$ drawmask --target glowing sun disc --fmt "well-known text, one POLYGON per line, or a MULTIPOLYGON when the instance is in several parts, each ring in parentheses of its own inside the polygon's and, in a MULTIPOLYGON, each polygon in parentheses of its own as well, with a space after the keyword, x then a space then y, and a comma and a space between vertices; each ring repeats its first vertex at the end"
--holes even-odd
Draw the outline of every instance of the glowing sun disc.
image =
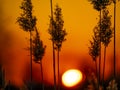
POLYGON ((73 69, 66 71, 62 76, 62 82, 65 86, 70 87, 72 87, 76 85, 82 80, 83 76, 81 71, 74 69, 73 69))

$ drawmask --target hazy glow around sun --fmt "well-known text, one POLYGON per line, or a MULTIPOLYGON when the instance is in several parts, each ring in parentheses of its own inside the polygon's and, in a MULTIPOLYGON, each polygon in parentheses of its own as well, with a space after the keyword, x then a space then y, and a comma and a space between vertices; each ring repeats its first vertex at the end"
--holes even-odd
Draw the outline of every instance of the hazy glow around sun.
POLYGON ((65 86, 70 87, 77 85, 82 79, 83 76, 81 71, 74 69, 72 69, 67 71, 63 74, 62 78, 62 82, 65 86))

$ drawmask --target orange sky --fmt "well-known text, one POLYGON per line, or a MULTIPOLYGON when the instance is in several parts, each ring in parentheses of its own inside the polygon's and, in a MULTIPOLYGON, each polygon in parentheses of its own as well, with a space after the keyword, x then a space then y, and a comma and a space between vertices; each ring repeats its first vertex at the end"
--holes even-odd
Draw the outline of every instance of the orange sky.
MULTIPOLYGON (((88 66, 93 66, 94 64, 91 58, 88 53, 89 40, 91 39, 92 31, 94 27, 98 21, 99 16, 98 18, 99 13, 95 10, 94 10, 92 5, 86 0, 74 0, 76 1, 70 0, 59 0, 53 0, 53 5, 54 7, 57 2, 62 9, 62 10, 64 21, 64 26, 68 34, 66 38, 67 39, 63 44, 63 46, 60 55, 60 71, 61 75, 65 70, 72 68, 77 68, 83 70, 88 66)), ((16 19, 19 15, 20 14, 20 10, 19 6, 20 6, 22 0, 5 0, 0 2, 2 2, 2 9, 3 13, 2 22, 1 24, 3 24, 5 30, 11 34, 13 43, 8 51, 8 55, 6 58, 7 63, 9 60, 9 63, 5 64, 6 68, 7 80, 13 80, 13 82, 22 82, 21 80, 23 72, 23 70, 25 71, 26 64, 29 62, 29 52, 23 49, 29 45, 29 43, 28 39, 24 39, 30 35, 20 29, 18 24, 16 23, 16 19)), ((32 0, 33 2, 34 10, 33 14, 37 17, 37 26, 41 35, 41 39, 42 39, 45 45, 47 45, 45 56, 43 59, 43 64, 45 79, 46 80, 51 83, 52 80, 53 82, 53 76, 52 78, 53 73, 52 68, 52 45, 50 40, 49 39, 50 37, 47 31, 49 22, 50 8, 50 4, 49 0, 32 0), (50 69, 51 73, 47 73, 50 69)), ((118 3, 117 4, 117 19, 116 23, 117 23, 116 27, 117 31, 117 52, 119 52, 120 52, 120 41, 120 14, 119 9, 120 11, 120 2, 118 3)), ((113 41, 112 41, 109 46, 107 50, 107 57, 108 55, 107 62, 107 71, 109 71, 110 72, 112 67, 110 65, 111 62, 109 62, 112 57, 113 53, 113 41)), ((34 70, 35 72, 39 72, 39 66, 35 64, 34 65, 34 70)), ((113 3, 109 8, 110 12, 113 16, 113 3)), ((119 53, 117 53, 117 60, 120 60, 119 53)), ((119 68, 120 70, 120 65, 118 66, 120 62, 120 61, 117 61, 118 70, 119 68)), ((113 17, 112 18, 112 23, 113 21, 113 17)))

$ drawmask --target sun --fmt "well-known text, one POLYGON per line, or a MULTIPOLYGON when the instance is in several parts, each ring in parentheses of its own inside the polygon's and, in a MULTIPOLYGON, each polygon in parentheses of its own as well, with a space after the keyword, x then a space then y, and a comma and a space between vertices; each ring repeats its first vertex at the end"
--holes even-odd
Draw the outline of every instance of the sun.
POLYGON ((83 76, 81 71, 76 69, 71 69, 67 71, 62 75, 62 82, 65 86, 70 87, 72 87, 76 85, 81 81, 82 81, 83 76))

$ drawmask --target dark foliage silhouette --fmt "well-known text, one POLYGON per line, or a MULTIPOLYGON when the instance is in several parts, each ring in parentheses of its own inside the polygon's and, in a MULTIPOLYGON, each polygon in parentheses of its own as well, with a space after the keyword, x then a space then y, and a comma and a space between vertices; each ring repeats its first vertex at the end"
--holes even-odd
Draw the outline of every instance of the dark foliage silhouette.
POLYGON ((5 88, 5 71, 0 63, 0 89, 4 88, 3 89, 5 88))
POLYGON ((104 47, 104 56, 103 69, 103 74, 102 79, 104 83, 104 81, 105 67, 106 55, 106 49, 111 40, 113 32, 111 25, 111 16, 109 15, 109 11, 106 9, 105 9, 101 12, 103 12, 101 20, 101 42, 103 43, 104 47))
POLYGON ((56 4, 54 15, 53 21, 53 25, 51 26, 53 26, 53 30, 50 30, 49 28, 49 34, 53 35, 52 36, 52 40, 53 40, 55 44, 55 48, 56 48, 58 54, 57 55, 58 69, 58 90, 61 89, 59 87, 60 83, 60 79, 59 66, 59 53, 61 49, 62 45, 62 42, 66 40, 65 37, 67 34, 65 29, 63 29, 64 23, 63 19, 62 14, 61 8, 57 5, 56 4))
POLYGON ((99 57, 100 53, 100 47, 99 43, 100 43, 99 31, 99 27, 97 26, 96 26, 93 31, 94 33, 94 35, 92 37, 93 40, 90 41, 89 54, 92 58, 95 63, 96 72, 97 78, 97 82, 98 80, 99 76, 98 78, 99 74, 98 76, 99 72, 98 74, 97 63, 97 58, 99 57))
POLYGON ((2 90, 20 90, 20 88, 15 85, 10 83, 10 81, 9 81, 5 88, 5 89, 2 90))
MULTIPOLYGON (((93 3, 93 8, 98 11, 100 12, 100 25, 101 23, 101 16, 102 12, 101 11, 106 8, 106 7, 112 3, 112 1, 110 0, 89 0, 87 1, 91 2, 92 5, 93 3)), ((101 69, 101 32, 100 35, 100 50, 99 63, 99 75, 98 73, 99 77, 99 85, 100 83, 100 77, 101 71, 100 73, 101 69)), ((100 31, 101 29, 101 24, 100 26, 100 31)), ((99 89, 99 86, 98 87, 99 89)))
MULTIPOLYGON (((33 8, 31 0, 23 0, 21 4, 20 9, 22 10, 22 14, 21 12, 20 17, 17 18, 17 23, 18 21, 19 25, 24 31, 29 32, 30 36, 30 66, 31 70, 30 75, 31 78, 30 79, 32 83, 32 30, 33 32, 36 24, 36 17, 32 15, 32 12, 33 8)), ((31 88, 32 90, 32 87, 31 88)))
POLYGON ((97 10, 98 11, 99 11, 106 8, 106 6, 110 5, 112 2, 112 0, 89 0, 87 1, 91 2, 92 5, 93 3, 93 8, 97 10))
MULTIPOLYGON (((52 34, 49 33, 51 37, 50 39, 52 40, 52 44, 53 54, 53 68, 54 80, 54 90, 56 90, 56 75, 55 62, 55 49, 54 44, 55 46, 53 39, 51 38, 53 38, 52 34)), ((51 30, 52 32, 53 28, 53 8, 52 3, 53 5, 52 0, 50 0, 51 15, 50 22, 49 26, 48 31, 51 30)))
POLYGON ((40 38, 37 28, 35 28, 36 34, 33 40, 33 44, 31 45, 33 45, 33 49, 31 50, 33 50, 33 54, 35 63, 41 64, 40 65, 41 71, 42 85, 42 90, 44 90, 44 82, 43 79, 44 81, 43 75, 43 71, 42 67, 43 69, 42 64, 42 59, 45 53, 45 50, 46 46, 44 46, 42 40, 40 40, 40 38))
POLYGON ((118 87, 116 86, 118 86, 115 80, 114 79, 110 81, 108 86, 107 89, 108 90, 118 90, 118 87))

